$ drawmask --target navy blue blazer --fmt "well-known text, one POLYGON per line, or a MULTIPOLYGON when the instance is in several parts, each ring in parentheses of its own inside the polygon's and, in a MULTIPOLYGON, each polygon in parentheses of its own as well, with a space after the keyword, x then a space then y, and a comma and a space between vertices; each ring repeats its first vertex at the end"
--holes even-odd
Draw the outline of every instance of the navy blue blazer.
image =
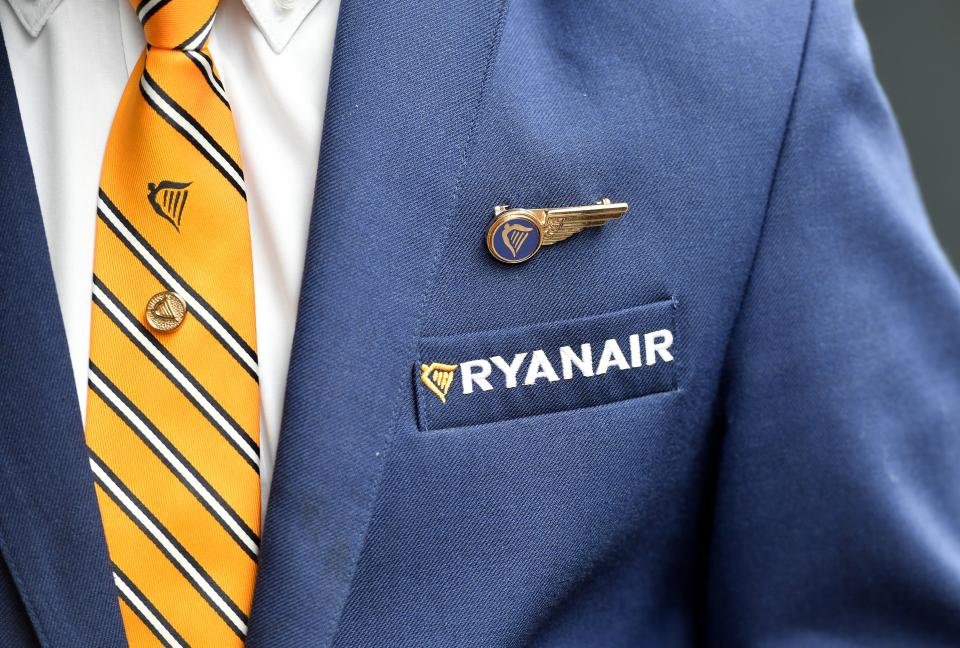
MULTIPOLYGON (((411 0, 395 3, 343 0, 275 478, 268 510, 248 646, 254 648, 447 646, 944 646, 960 644, 960 287, 929 229, 895 122, 875 78, 865 40, 848 0, 510 0, 411 0), (529 263, 509 267, 492 259, 483 242, 494 204, 533 208, 589 203, 603 196, 631 203, 627 217, 544 250, 529 263), (420 364, 517 358, 517 387, 497 368, 470 394, 456 378, 444 403, 421 381, 420 364), (581 352, 592 344, 589 366, 562 365, 561 348, 581 352)), ((0 495, 0 646, 117 647, 124 644, 33 178, 6 55, 0 47, 0 495)))

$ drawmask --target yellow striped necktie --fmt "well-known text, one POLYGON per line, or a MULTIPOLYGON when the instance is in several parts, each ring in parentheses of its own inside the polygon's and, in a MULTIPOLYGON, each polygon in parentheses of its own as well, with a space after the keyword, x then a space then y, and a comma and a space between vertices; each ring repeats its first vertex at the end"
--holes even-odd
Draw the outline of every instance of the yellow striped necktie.
POLYGON ((217 7, 217 0, 133 0, 148 43, 127 84, 114 119, 104 158, 97 213, 89 381, 86 432, 91 467, 129 646, 243 646, 255 581, 260 526, 259 415, 253 275, 244 181, 230 106, 206 45, 217 7))

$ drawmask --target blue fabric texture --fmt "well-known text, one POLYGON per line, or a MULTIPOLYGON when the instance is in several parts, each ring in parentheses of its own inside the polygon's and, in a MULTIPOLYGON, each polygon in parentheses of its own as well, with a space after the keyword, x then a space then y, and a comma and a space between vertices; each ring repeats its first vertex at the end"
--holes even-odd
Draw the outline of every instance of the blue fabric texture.
MULTIPOLYGON (((338 647, 951 646, 960 641, 960 285, 931 234, 896 125, 877 82, 850 0, 660 0, 646 3, 564 0, 413 0, 392 5, 342 0, 299 313, 249 638, 250 648, 338 647), (420 379, 420 364, 465 361, 619 339, 630 361, 629 335, 670 329, 672 361, 507 389, 504 377, 472 402, 442 401, 420 379), (626 217, 542 250, 528 263, 507 266, 491 258, 483 241, 495 205, 534 209, 592 203, 604 196, 631 204, 626 217)), ((37 202, 5 54, 0 53, 0 218, 2 417, 0 424, 0 555, 0 637, 5 645, 123 646, 37 202)))

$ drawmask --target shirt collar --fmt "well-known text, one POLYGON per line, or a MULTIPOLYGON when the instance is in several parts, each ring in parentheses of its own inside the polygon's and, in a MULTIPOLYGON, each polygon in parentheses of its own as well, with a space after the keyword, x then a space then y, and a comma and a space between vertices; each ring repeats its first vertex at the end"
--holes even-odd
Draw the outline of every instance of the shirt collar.
MULTIPOLYGON (((320 0, 241 0, 264 38, 275 53, 280 53, 286 46, 303 21, 320 0)), ((34 37, 38 36, 62 0, 7 0, 26 31, 34 37)))
POLYGON ((26 31, 34 37, 37 37, 54 11, 59 6, 61 0, 8 0, 9 4, 26 31))

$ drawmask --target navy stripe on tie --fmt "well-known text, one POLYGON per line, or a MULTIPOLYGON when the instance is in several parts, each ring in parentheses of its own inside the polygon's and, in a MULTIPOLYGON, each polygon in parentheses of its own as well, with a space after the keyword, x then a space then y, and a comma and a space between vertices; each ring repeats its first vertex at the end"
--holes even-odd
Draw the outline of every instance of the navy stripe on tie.
POLYGON ((101 189, 99 194, 98 217, 112 231, 155 277, 162 284, 169 290, 176 292, 186 301, 189 310, 254 379, 258 381, 258 358, 255 351, 223 317, 166 262, 101 189))
POLYGON ((159 86, 145 68, 141 78, 140 87, 143 97, 159 116, 191 143, 234 187, 246 200, 245 184, 241 167, 212 136, 205 128, 159 86))
POLYGON ((136 587, 132 580, 113 562, 113 576, 120 598, 125 601, 128 606, 144 623, 164 646, 168 648, 188 648, 188 643, 182 638, 143 593, 136 587))
POLYGON ((127 516, 157 547, 193 586, 198 593, 238 636, 245 637, 248 624, 248 618, 176 539, 127 487, 120 480, 97 454, 90 450, 89 455, 90 464, 97 484, 116 504, 127 516))
POLYGON ((259 473, 259 450, 257 442, 245 431, 167 349, 156 343, 152 335, 125 307, 98 277, 94 274, 93 301, 117 326, 130 340, 181 392, 239 453, 246 463, 259 473))
POLYGON ((92 392, 119 417, 133 433, 144 443, 236 542, 240 547, 255 563, 258 559, 259 537, 243 520, 164 435, 91 360, 89 386, 92 392))

